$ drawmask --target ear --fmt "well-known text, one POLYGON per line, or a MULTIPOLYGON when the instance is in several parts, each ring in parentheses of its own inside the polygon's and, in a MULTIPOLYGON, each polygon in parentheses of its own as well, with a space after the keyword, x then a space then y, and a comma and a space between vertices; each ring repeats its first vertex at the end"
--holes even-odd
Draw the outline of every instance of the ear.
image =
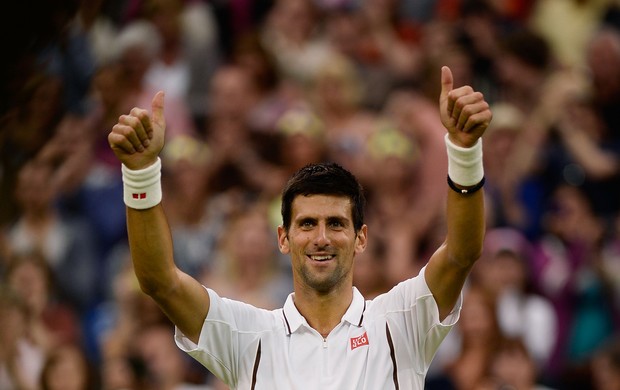
POLYGON ((277 227, 278 241, 278 245, 279 249, 282 254, 288 254, 290 250, 289 246, 288 237, 288 233, 286 229, 281 225, 277 227))
POLYGON ((358 254, 364 252, 366 248, 367 244, 367 225, 364 224, 360 229, 357 234, 356 238, 355 253, 358 254))

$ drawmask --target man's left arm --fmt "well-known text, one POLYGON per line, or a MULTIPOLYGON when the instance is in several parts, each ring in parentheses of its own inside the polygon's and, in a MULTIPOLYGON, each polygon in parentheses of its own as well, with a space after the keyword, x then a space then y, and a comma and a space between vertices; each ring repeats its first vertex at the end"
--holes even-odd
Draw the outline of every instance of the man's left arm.
POLYGON ((466 279, 476 261, 481 255, 485 229, 484 204, 484 194, 481 188, 484 176, 482 161, 481 137, 491 121, 492 115, 488 104, 481 93, 474 91, 469 85, 454 89, 452 73, 448 67, 443 67, 441 79, 442 87, 440 99, 440 113, 442 122, 448 131, 446 135, 446 144, 449 163, 447 192, 447 236, 445 241, 431 257, 425 271, 425 279, 437 303, 441 321, 448 316, 457 302, 466 279))

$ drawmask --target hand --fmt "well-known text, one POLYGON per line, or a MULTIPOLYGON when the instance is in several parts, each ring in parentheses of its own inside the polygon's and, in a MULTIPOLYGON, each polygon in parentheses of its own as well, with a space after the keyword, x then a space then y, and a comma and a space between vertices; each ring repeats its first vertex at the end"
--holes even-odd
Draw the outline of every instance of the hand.
POLYGON ((121 115, 117 124, 113 126, 112 130, 108 136, 110 146, 118 159, 129 169, 136 170, 145 168, 153 164, 156 160, 164 145, 165 126, 164 109, 164 94, 161 90, 153 97, 151 110, 152 114, 150 117, 147 110, 136 107, 132 109, 128 115, 121 115))
POLYGON ((447 66, 443 66, 441 74, 440 117, 444 127, 448 130, 450 139, 454 144, 464 147, 472 147, 483 134, 488 126, 492 118, 492 114, 487 103, 484 99, 482 93, 474 91, 470 86, 463 86, 453 90, 453 78, 451 70, 447 66))

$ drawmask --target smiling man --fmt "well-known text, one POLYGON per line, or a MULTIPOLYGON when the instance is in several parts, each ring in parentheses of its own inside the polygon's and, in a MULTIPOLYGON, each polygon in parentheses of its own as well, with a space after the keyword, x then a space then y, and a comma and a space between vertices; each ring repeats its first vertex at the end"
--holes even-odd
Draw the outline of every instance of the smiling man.
POLYGON ((127 115, 121 116, 108 137, 112 149, 122 163, 129 240, 134 268, 142 289, 154 299, 176 326, 176 344, 234 389, 423 389, 426 373, 437 348, 459 317, 461 289, 473 265, 480 255, 484 233, 483 176, 481 138, 493 115, 482 95, 467 85, 454 90, 452 72, 446 66, 442 70, 442 90, 439 104, 441 119, 447 130, 446 143, 449 162, 447 211, 448 233, 445 242, 436 250, 418 276, 400 283, 387 293, 366 301, 352 283, 355 256, 366 249, 368 229, 364 222, 364 196, 361 186, 352 174, 336 164, 315 164, 301 169, 289 180, 283 191, 282 212, 283 224, 277 229, 280 252, 291 256, 294 290, 281 309, 269 311, 224 298, 179 270, 174 263, 170 231, 161 205, 160 162, 158 156, 163 146, 165 126, 162 92, 153 97, 151 116, 145 109, 135 108, 127 115))

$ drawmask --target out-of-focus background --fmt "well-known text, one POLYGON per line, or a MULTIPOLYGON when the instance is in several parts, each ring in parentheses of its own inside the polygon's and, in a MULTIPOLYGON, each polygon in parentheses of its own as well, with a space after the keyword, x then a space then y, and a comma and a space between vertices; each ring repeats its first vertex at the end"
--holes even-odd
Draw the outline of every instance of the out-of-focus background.
POLYGON ((156 90, 166 91, 167 143, 162 153, 164 206, 175 241, 175 257, 179 267, 219 293, 266 308, 280 308, 292 287, 288 259, 277 252, 275 228, 279 223, 279 191, 290 174, 309 162, 336 161, 353 172, 365 186, 370 241, 368 251, 356 259, 355 285, 369 300, 405 278, 415 276, 445 235, 446 158, 437 106, 441 65, 451 66, 457 86, 468 84, 485 94, 495 116, 484 138, 487 219, 486 247, 465 288, 462 317, 439 351, 429 371, 427 389, 581 389, 611 390, 620 388, 619 300, 620 284, 620 5, 614 0, 61 0, 15 2, 3 12, 0 104, 0 389, 64 390, 221 389, 227 388, 174 346, 171 324, 137 286, 128 254, 120 166, 109 149, 106 137, 119 116, 136 106, 148 108, 156 90))

